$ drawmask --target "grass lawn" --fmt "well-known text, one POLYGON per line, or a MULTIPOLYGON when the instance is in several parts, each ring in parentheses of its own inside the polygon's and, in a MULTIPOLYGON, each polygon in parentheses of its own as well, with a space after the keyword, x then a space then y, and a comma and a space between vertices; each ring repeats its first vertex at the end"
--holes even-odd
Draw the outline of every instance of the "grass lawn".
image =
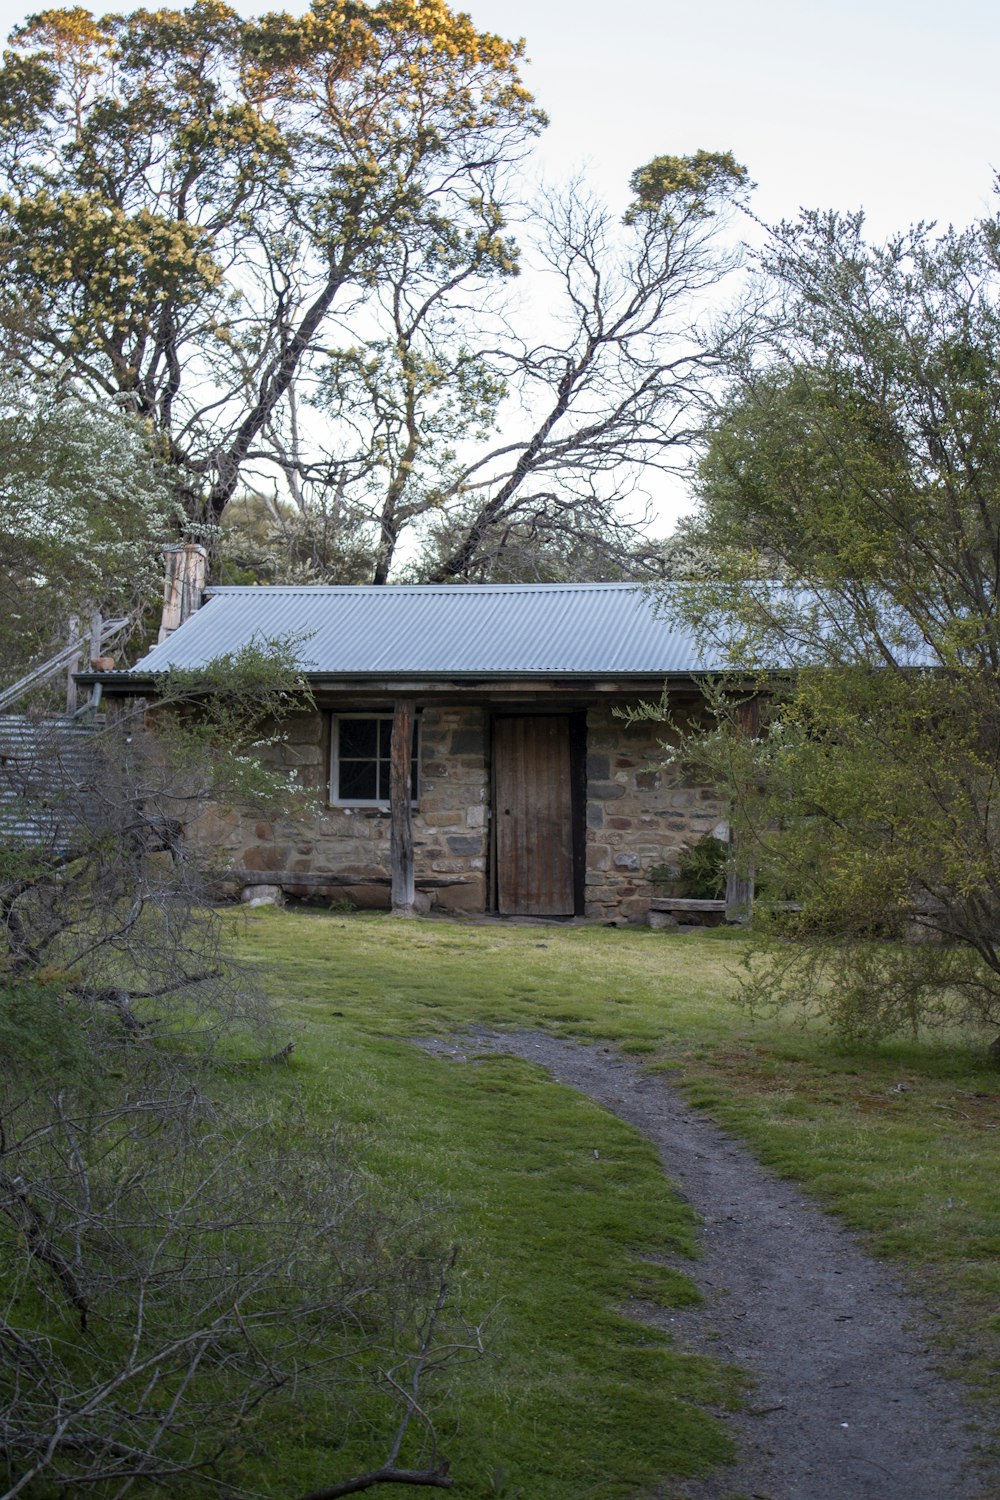
MULTIPOLYGON (((819 1029, 748 1018, 731 1000, 741 939, 729 931, 677 935, 600 928, 513 927, 438 920, 397 922, 382 916, 259 911, 240 928, 240 947, 268 966, 268 985, 297 1027, 297 1052, 279 1087, 304 1098, 312 1115, 336 1118, 369 1142, 372 1169, 416 1200, 431 1199, 462 1251, 465 1309, 477 1317, 492 1308, 488 1359, 468 1373, 459 1401, 443 1404, 439 1429, 462 1494, 472 1500, 593 1500, 670 1494, 668 1476, 702 1473, 726 1458, 727 1444, 713 1412, 739 1398, 736 1373, 678 1354, 664 1337, 623 1313, 630 1297, 676 1305, 696 1295, 684 1276, 657 1263, 657 1253, 691 1253, 690 1214, 664 1180, 653 1150, 635 1132, 524 1062, 490 1057, 462 1070, 418 1050, 405 1039, 468 1027, 541 1027, 583 1040, 607 1040, 656 1069, 669 1069, 695 1101, 747 1139, 762 1159, 797 1180, 903 1266, 941 1318, 942 1335, 964 1373, 984 1390, 1000 1371, 1000 1075, 983 1067, 972 1039, 956 1034, 862 1053, 835 1046, 819 1029)), ((305 1428, 287 1458, 287 1493, 350 1471, 352 1442, 305 1428)))

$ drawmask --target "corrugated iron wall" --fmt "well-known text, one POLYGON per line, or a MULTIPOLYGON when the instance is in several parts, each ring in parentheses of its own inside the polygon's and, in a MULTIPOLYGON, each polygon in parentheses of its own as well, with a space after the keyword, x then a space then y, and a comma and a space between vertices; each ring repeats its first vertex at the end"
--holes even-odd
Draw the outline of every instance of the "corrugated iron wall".
POLYGON ((72 852, 74 840, 85 823, 95 758, 95 723, 85 724, 64 719, 34 719, 24 716, 0 715, 0 844, 43 846, 60 855, 72 852))

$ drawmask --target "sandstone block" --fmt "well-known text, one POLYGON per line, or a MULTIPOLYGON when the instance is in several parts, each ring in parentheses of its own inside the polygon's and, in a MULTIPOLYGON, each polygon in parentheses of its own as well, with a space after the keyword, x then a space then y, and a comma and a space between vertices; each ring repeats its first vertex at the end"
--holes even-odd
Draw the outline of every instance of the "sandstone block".
POLYGON ((645 921, 648 911, 648 898, 635 895, 621 901, 619 909, 631 922, 645 921))
POLYGON ((324 727, 322 714, 293 715, 286 723, 285 730, 285 736, 288 741, 298 744, 320 744, 322 740, 324 727))
POLYGON ((448 835, 446 842, 451 853, 455 855, 474 855, 482 853, 482 840, 480 836, 459 834, 461 835, 448 835))
POLYGON ((284 904, 284 894, 280 885, 263 884, 262 885, 244 886, 240 893, 240 899, 243 904, 252 907, 268 905, 280 906, 284 904))
POLYGON ((479 729, 460 728, 453 731, 451 738, 451 750, 454 755, 464 755, 482 757, 485 753, 485 739, 483 731, 479 729))
POLYGON ((277 851, 275 846, 267 845, 263 847, 251 845, 240 853, 237 857, 236 863, 246 870, 263 872, 281 868, 277 861, 276 856, 277 851))
POLYGON ((317 766, 321 763, 323 758, 321 748, 317 745, 306 745, 287 743, 283 747, 282 758, 284 765, 292 767, 307 766, 317 766))
POLYGON ((485 909, 485 894, 482 880, 477 877, 459 884, 440 888, 434 894, 434 907, 445 910, 480 912, 485 909))

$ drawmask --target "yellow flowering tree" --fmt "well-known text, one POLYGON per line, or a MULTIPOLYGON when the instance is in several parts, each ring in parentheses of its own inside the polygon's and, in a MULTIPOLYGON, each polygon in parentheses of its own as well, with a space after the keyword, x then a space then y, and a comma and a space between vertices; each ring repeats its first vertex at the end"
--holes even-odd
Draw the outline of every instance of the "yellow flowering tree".
POLYGON ((43 11, 14 32, 0 72, 0 246, 7 271, 0 299, 0 322, 7 353, 38 374, 56 375, 143 419, 161 436, 189 520, 215 522, 249 468, 273 463, 276 449, 296 477, 295 394, 317 360, 337 345, 343 320, 370 301, 387 265, 407 256, 415 279, 466 295, 516 271, 516 254, 504 231, 505 171, 541 120, 518 76, 520 46, 483 33, 438 0, 317 0, 301 18, 279 12, 245 21, 220 0, 200 0, 186 10, 152 10, 97 18, 81 7, 43 11))

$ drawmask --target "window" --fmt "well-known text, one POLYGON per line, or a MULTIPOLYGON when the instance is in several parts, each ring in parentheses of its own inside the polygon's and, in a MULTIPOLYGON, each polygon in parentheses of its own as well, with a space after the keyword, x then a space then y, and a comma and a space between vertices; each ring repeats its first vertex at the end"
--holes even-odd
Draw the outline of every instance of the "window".
MULTIPOLYGON (((332 722, 331 751, 330 802, 339 804, 388 806, 390 798, 390 767, 392 714, 368 715, 334 715, 332 722)), ((419 748, 418 721, 413 729, 411 797, 417 801, 419 748)))

